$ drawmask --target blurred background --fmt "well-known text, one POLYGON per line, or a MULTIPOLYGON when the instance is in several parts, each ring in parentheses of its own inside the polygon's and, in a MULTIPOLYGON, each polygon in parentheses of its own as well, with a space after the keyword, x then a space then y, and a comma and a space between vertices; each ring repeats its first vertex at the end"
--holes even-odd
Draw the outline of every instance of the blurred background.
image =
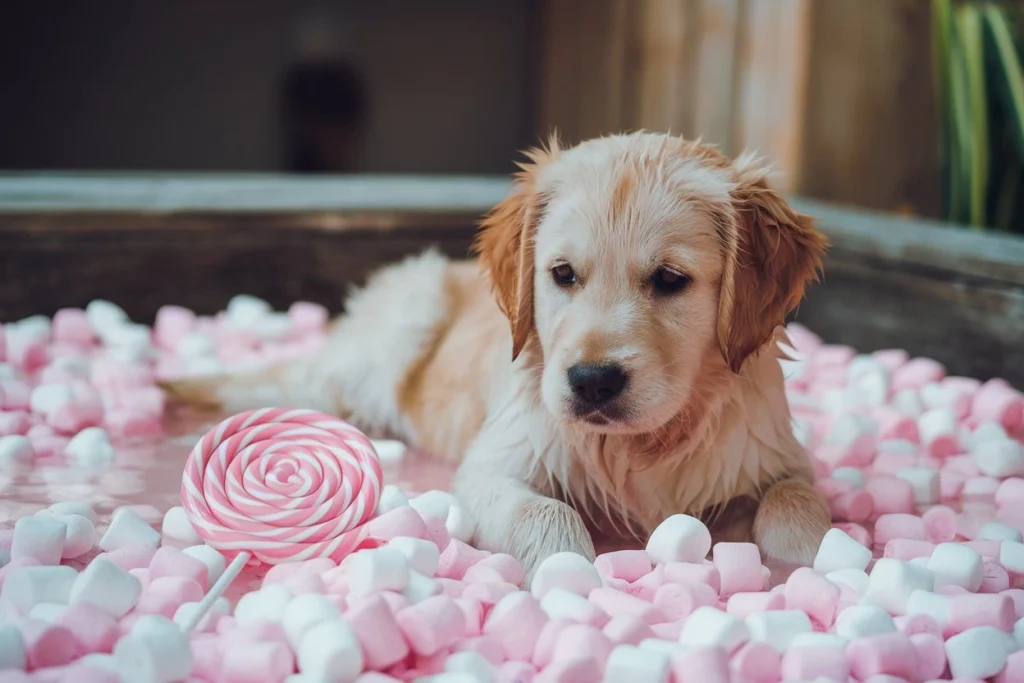
POLYGON ((1024 146, 1024 86, 1018 46, 1021 1, 964 3, 941 0, 339 0, 332 2, 301 0, 116 0, 46 3, 6 0, 0 25, 0 57, 5 65, 0 122, 0 169, 99 169, 163 171, 279 171, 309 173, 508 173, 517 151, 557 128, 568 141, 635 128, 670 130, 714 142, 731 154, 752 147, 777 161, 782 188, 809 198, 1012 230, 1023 230, 1021 157, 1024 146))

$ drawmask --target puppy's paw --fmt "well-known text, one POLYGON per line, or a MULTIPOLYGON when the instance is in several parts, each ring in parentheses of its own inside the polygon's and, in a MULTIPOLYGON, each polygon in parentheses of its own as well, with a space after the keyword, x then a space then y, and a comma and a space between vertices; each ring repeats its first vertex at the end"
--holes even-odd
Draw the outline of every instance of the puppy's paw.
POLYGON ((796 479, 783 481, 773 485, 762 498, 754 520, 753 531, 754 539, 764 555, 770 558, 793 564, 810 565, 813 561, 823 537, 831 525, 831 515, 824 497, 808 482, 796 479))
POLYGON ((479 540, 482 547, 509 553, 521 561, 526 575, 524 586, 529 586, 536 568, 543 559, 557 552, 575 552, 592 561, 595 555, 592 539, 580 515, 569 505, 552 499, 536 497, 524 501, 517 506, 508 526, 503 529, 481 524, 479 531, 479 540))
POLYGON ((169 403, 173 405, 187 406, 197 412, 218 412, 224 407, 220 392, 226 380, 219 377, 209 377, 207 378, 191 378, 167 381, 160 381, 156 384, 165 394, 169 403))

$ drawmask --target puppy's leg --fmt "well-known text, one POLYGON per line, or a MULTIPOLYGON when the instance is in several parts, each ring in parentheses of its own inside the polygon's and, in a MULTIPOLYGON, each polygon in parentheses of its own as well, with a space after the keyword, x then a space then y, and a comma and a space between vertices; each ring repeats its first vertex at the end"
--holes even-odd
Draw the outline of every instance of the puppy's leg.
POLYGON ((812 563, 822 538, 831 526, 830 511, 823 497, 810 482, 802 479, 787 479, 772 485, 763 496, 754 519, 753 532, 755 542, 767 557, 790 563, 808 565, 812 563))
POLYGON ((569 505, 541 494, 519 479, 508 476, 495 476, 482 471, 467 461, 457 475, 453 488, 455 494, 477 520, 476 544, 483 549, 510 554, 520 560, 526 572, 525 586, 529 585, 537 565, 549 555, 565 551, 576 552, 591 560, 595 555, 592 539, 580 515, 569 505))

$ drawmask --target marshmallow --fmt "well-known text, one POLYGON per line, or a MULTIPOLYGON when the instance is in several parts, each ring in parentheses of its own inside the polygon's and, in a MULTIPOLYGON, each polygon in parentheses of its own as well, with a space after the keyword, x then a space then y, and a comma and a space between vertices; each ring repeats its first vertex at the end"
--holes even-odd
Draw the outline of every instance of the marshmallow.
MULTIPOLYGON (((344 617, 352 627, 361 645, 366 667, 372 670, 383 670, 407 658, 410 652, 408 645, 386 600, 380 596, 376 596, 351 607, 344 617)), ((296 615, 293 619, 301 620, 305 617, 296 615)), ((505 656, 501 656, 498 661, 503 660, 505 656)))
POLYGON ((884 609, 876 605, 864 604, 849 606, 840 612, 835 623, 835 634, 844 638, 852 639, 888 633, 896 632, 897 628, 892 616, 884 609))
POLYGON ((359 551, 347 559, 349 586, 351 593, 355 595, 363 595, 380 590, 403 591, 408 584, 410 575, 410 562, 404 553, 397 548, 386 546, 380 548, 359 551))
POLYGON ((936 545, 927 562, 927 567, 932 573, 934 577, 934 589, 938 589, 944 586, 953 585, 962 587, 972 592, 979 590, 984 576, 984 569, 981 555, 973 549, 963 544, 957 543, 941 543, 936 545))
POLYGON ((113 651, 118 674, 122 680, 137 683, 170 683, 187 678, 193 667, 192 653, 187 636, 170 620, 158 615, 142 615, 134 623, 131 632, 117 643, 113 651))
POLYGON ((413 604, 420 602, 440 592, 441 588, 438 582, 415 571, 411 571, 409 575, 409 579, 406 587, 403 591, 403 595, 413 604))
POLYGON ((10 669, 23 670, 27 667, 27 658, 23 636, 18 626, 12 623, 0 623, 0 673, 10 669))
POLYGON ((400 441, 394 440, 383 440, 373 439, 371 442, 378 456, 379 460, 383 463, 399 462, 404 459, 407 451, 407 446, 400 441))
POLYGON ((467 674, 474 683, 491 683, 494 679, 494 672, 492 664, 479 653, 470 651, 464 651, 452 654, 445 659, 444 666, 445 672, 452 673, 467 674))
POLYGON ((805 611, 809 616, 822 625, 828 627, 834 623, 841 594, 841 588, 834 584, 810 568, 802 567, 797 569, 789 576, 783 590, 787 609, 797 609, 805 611))
MULTIPOLYGON (((7 469, 18 468, 31 463, 34 455, 31 442, 27 437, 13 433, 12 435, 0 436, 0 469, 7 469)), ((2 392, 2 387, 0 387, 0 392, 2 392)))
POLYGON ((129 321, 127 314, 122 308, 106 300, 97 299, 90 302, 85 309, 85 314, 94 331, 99 333, 106 329, 114 327, 129 321))
POLYGON ((852 484, 858 489, 863 488, 865 481, 863 473, 860 469, 852 467, 840 467, 833 470, 830 475, 833 480, 846 481, 852 484))
POLYGON ((723 598, 738 592, 751 592, 760 590, 765 586, 761 572, 760 551, 754 543, 739 543, 719 542, 712 547, 713 563, 718 572, 720 581, 719 590, 723 598))
POLYGON ((71 501, 67 502, 60 502, 52 504, 47 510, 56 515, 78 515, 84 517, 94 525, 96 524, 98 518, 91 504, 83 501, 71 501))
POLYGON ((67 605, 56 603, 38 603, 32 607, 27 616, 28 618, 47 622, 54 622, 68 609, 67 605))
POLYGON ((813 567, 815 571, 821 574, 826 574, 843 569, 851 569, 862 570, 866 569, 872 557, 871 551, 856 541, 840 529, 832 528, 824 535, 814 560, 813 567))
POLYGON ((468 543, 472 541, 476 532, 476 523, 466 508, 457 504, 450 507, 445 523, 446 528, 450 536, 463 542, 468 543))
POLYGON ((116 510, 107 529, 99 543, 101 549, 108 552, 132 545, 142 545, 156 548, 160 542, 160 533, 130 508, 123 507, 116 510))
POLYGON ((608 621, 608 615, 596 605, 578 594, 560 587, 551 587, 540 601, 540 607, 549 619, 563 619, 600 626, 608 621))
POLYGON ((191 544, 197 544, 202 542, 202 539, 196 531, 189 520, 186 512, 183 507, 176 506, 170 508, 164 516, 162 524, 162 533, 165 537, 191 544))
POLYGON ((206 545, 194 545, 181 550, 184 554, 198 560, 207 566, 207 585, 213 586, 224 572, 227 565, 226 559, 218 550, 206 545))
POLYGON ((430 515, 442 520, 446 520, 452 505, 456 504, 456 500, 454 496, 447 492, 436 490, 430 490, 416 496, 409 501, 410 506, 422 515, 430 515))
POLYGON ((999 562, 1008 572, 1018 575, 1024 574, 1024 543, 1011 541, 1005 541, 1000 545, 999 556, 999 562))
POLYGON ((692 612, 684 623, 682 631, 679 636, 679 641, 682 645, 690 647, 709 646, 721 647, 727 654, 733 652, 751 637, 745 622, 735 616, 711 606, 701 606, 692 612))
POLYGON ((810 647, 803 646, 790 649, 782 658, 780 671, 785 680, 795 680, 806 681, 823 679, 827 680, 848 680, 850 666, 845 653, 842 649, 834 647, 810 647))
POLYGON ((466 616, 455 601, 444 595, 437 595, 398 611, 396 618, 399 627, 412 650, 420 655, 431 656, 454 644, 465 634, 467 623, 466 616))
POLYGON ((66 533, 62 553, 62 559, 76 559, 92 550, 96 539, 96 533, 93 524, 85 517, 75 514, 58 514, 54 517, 66 525, 66 533))
POLYGON ((106 430, 101 427, 88 427, 79 432, 69 441, 64 450, 65 456, 82 466, 88 468, 104 468, 114 461, 116 453, 106 430))
POLYGON ((591 562, 579 554, 568 552, 562 552, 548 556, 536 568, 530 587, 532 594, 540 600, 552 589, 559 588, 584 596, 602 585, 600 574, 591 562))
POLYGON ((71 663, 79 655, 79 648, 72 633, 66 628, 60 625, 31 619, 21 621, 21 629, 25 647, 27 668, 31 670, 63 666, 71 663))
POLYGON ((541 629, 548 620, 547 615, 538 602, 529 592, 517 591, 502 598, 492 609, 483 624, 483 634, 494 635, 500 639, 504 647, 507 658, 512 660, 523 659, 532 653, 541 629))
POLYGON ((917 504, 928 505, 936 503, 940 500, 940 483, 938 470, 924 467, 903 467, 896 472, 896 477, 910 483, 913 488, 915 501, 917 504))
POLYGON ((683 562, 700 563, 705 559, 712 546, 711 536, 706 526, 697 518, 681 514, 676 514, 667 518, 654 530, 647 543, 646 550, 651 559, 656 563, 683 562))
POLYGON ((293 596, 290 590, 282 584, 271 583, 263 586, 259 590, 247 593, 240 598, 235 608, 234 617, 240 626, 252 625, 262 621, 269 621, 280 622, 285 614, 286 608, 293 596))
MULTIPOLYGON (((209 609, 197 622, 195 628, 201 631, 206 631, 222 617, 230 613, 230 603, 224 598, 219 598, 214 601, 209 609)), ((201 602, 192 601, 183 603, 175 610, 172 620, 181 628, 185 628, 190 624, 202 607, 201 602)))
POLYGON ((776 610, 752 614, 746 618, 745 622, 752 641, 761 642, 766 642, 780 652, 785 652, 790 646, 793 640, 798 634, 810 632, 814 629, 807 614, 799 610, 776 610))
POLYGON ((957 418, 953 411, 945 408, 937 408, 926 411, 918 417, 917 424, 922 444, 926 446, 930 455, 942 458, 954 455, 961 451, 958 439, 957 418))
POLYGON ((1009 525, 998 522, 987 522, 980 527, 977 536, 978 539, 1004 541, 1021 542, 1024 538, 1019 530, 1009 525))
POLYGON ((668 683, 669 677, 670 656, 666 653, 646 650, 627 644, 619 644, 612 650, 606 662, 603 683, 633 683, 637 681, 642 681, 652 683, 668 683))
POLYGON ((1018 648, 1012 637, 996 628, 989 626, 983 626, 969 629, 951 637, 945 643, 946 656, 951 674, 956 678, 969 678, 984 679, 998 674, 1006 664, 1008 655, 1018 648))
POLYGON ((282 627, 293 648, 297 651, 307 631, 321 622, 340 619, 340 611, 335 603, 325 596, 313 593, 309 593, 295 597, 286 603, 281 620, 282 627))
POLYGON ((60 383, 38 385, 31 393, 29 406, 33 412, 43 415, 49 415, 75 400, 75 395, 71 385, 60 383))
POLYGON ((282 681, 295 670, 294 656, 288 646, 279 642, 259 642, 257 643, 239 643, 227 648, 223 656, 221 679, 225 683, 248 683, 255 680, 276 682, 282 681))
POLYGON ((894 676, 899 680, 918 679, 919 664, 917 654, 910 638, 901 633, 895 632, 883 634, 873 635, 853 640, 846 649, 852 677, 860 681, 874 681, 873 676, 885 675, 894 676))
POLYGON ((972 456, 980 471, 985 475, 1001 479, 1009 477, 1015 477, 1024 476, 1024 446, 1019 442, 1008 438, 1003 440, 986 441, 977 445, 972 451, 972 456))
POLYGON ((15 524, 11 548, 11 560, 30 558, 43 565, 58 565, 61 560, 68 529, 64 522, 54 517, 43 515, 34 515, 19 518, 15 524))
POLYGON ((932 619, 938 626, 943 628, 949 623, 950 615, 950 599, 945 595, 924 590, 914 590, 908 601, 906 612, 909 616, 923 615, 932 619))
POLYGON ((142 589, 139 579, 103 558, 95 558, 76 578, 70 592, 69 603, 89 602, 115 617, 122 617, 135 606, 139 599, 142 589))
POLYGON ((932 591, 934 584, 934 576, 930 570, 916 566, 907 562, 889 558, 883 558, 876 561, 869 576, 870 580, 864 598, 867 602, 878 605, 895 614, 905 613, 910 595, 916 590, 932 591))
POLYGON ((405 555, 412 570, 427 577, 432 577, 437 569, 440 553, 436 545, 429 541, 408 537, 399 537, 389 540, 388 546, 400 551, 405 555))
POLYGON ((845 568, 829 572, 825 575, 828 580, 834 583, 845 585, 859 595, 863 595, 869 585, 870 579, 867 573, 863 570, 852 568, 845 568))
POLYGON ((385 485, 382 490, 380 498, 378 502, 377 514, 380 515, 400 507, 409 506, 409 500, 400 487, 393 485, 385 485))

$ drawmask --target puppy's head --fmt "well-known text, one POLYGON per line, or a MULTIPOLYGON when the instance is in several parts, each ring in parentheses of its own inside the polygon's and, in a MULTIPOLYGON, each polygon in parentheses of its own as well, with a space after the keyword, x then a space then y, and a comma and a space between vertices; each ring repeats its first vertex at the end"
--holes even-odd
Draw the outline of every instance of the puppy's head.
POLYGON ((702 373, 727 370, 738 374, 745 361, 766 345, 818 270, 826 241, 807 217, 796 212, 766 184, 767 169, 748 158, 733 162, 710 147, 666 135, 639 133, 593 140, 563 151, 554 143, 529 153, 512 193, 485 218, 476 244, 484 268, 489 272, 498 303, 512 325, 513 358, 534 342, 543 364, 541 391, 545 406, 561 420, 604 433, 641 433, 655 430, 701 397, 692 392, 702 373))

